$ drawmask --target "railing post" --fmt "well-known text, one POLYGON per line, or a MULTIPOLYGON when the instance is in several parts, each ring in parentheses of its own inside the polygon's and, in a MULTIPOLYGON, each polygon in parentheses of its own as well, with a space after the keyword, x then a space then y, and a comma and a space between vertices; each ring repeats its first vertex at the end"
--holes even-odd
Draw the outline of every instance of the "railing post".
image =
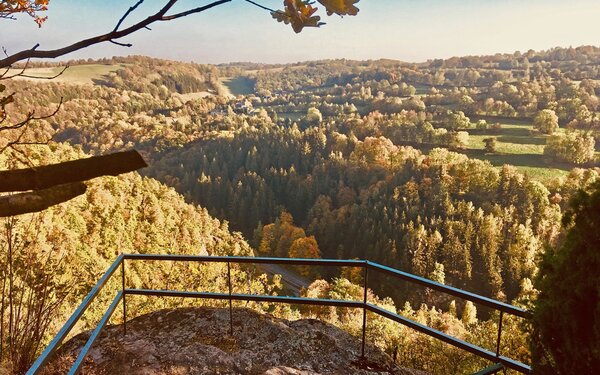
POLYGON ((503 313, 505 313, 501 310, 500 309, 499 323, 497 339, 496 352, 496 357, 499 357, 500 353, 500 348, 501 338, 503 319, 503 313))
POLYGON ((227 262, 228 278, 229 298, 229 307, 230 327, 230 335, 234 336, 233 335, 233 328, 232 307, 232 301, 231 297, 232 293, 231 272, 230 262, 227 262))
POLYGON ((123 258, 121 262, 122 285, 122 294, 123 316, 123 333, 125 336, 127 332, 126 323, 127 319, 126 304, 125 283, 125 258, 123 258))
POLYGON ((361 356, 361 360, 365 358, 365 352, 366 330, 367 319, 366 314, 367 295, 368 281, 368 261, 365 261, 364 266, 364 278, 363 287, 364 291, 363 300, 363 314, 362 335, 361 356))

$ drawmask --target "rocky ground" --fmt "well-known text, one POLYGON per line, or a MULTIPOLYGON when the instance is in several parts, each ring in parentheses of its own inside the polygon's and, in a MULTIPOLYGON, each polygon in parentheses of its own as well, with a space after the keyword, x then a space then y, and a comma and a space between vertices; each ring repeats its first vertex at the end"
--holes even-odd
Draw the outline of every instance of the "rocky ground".
MULTIPOLYGON (((339 328, 313 319, 289 321, 258 313, 248 309, 233 309, 234 335, 229 335, 229 313, 228 309, 204 308, 185 308, 159 311, 133 319, 127 323, 127 336, 123 335, 122 326, 107 326, 88 355, 82 374, 182 375, 193 374, 258 374, 271 375, 294 374, 382 374, 417 375, 422 373, 392 365, 389 357, 374 347, 368 347, 367 354, 368 361, 359 362, 360 341, 339 328)), ((61 347, 56 357, 47 367, 47 374, 65 373, 91 333, 87 332, 75 337, 61 347)))

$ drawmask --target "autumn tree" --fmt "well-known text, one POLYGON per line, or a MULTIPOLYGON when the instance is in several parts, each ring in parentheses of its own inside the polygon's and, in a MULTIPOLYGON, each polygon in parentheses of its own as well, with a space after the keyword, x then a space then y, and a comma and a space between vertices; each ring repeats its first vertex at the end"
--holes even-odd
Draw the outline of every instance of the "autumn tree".
POLYGON ((398 147, 393 144, 390 140, 384 137, 368 137, 362 142, 357 144, 354 150, 350 156, 350 160, 357 163, 365 163, 369 165, 391 166, 393 164, 394 154, 398 152, 398 147))
POLYGON ((47 18, 47 16, 41 16, 37 14, 40 12, 46 11, 48 6, 49 0, 5 0, 0 3, 0 18, 9 19, 15 19, 16 15, 24 13, 30 15, 40 27, 47 18))
POLYGON ((468 148, 469 138, 469 133, 464 131, 451 131, 446 133, 445 145, 452 149, 461 150, 468 148))
MULTIPOLYGON (((314 236, 309 236, 296 239, 292 244, 289 250, 289 257, 294 258, 320 258, 320 251, 316 240, 314 236)), ((300 274, 306 277, 314 275, 315 268, 310 266, 296 266, 300 274)))
POLYGON ((320 124, 322 121, 323 117, 321 113, 317 108, 311 107, 312 108, 308 108, 307 113, 305 118, 307 123, 314 126, 320 124))
POLYGON ((544 109, 535 116, 533 124, 535 129, 536 129, 542 133, 547 134, 552 134, 558 129, 559 125, 558 121, 558 117, 554 111, 549 109, 544 109))
POLYGON ((463 324, 467 325, 467 326, 475 324, 477 321, 477 311, 475 306, 471 301, 467 301, 465 304, 462 315, 462 320, 463 324))
POLYGON ((448 114, 447 123, 447 128, 453 130, 466 129, 470 127, 470 119, 461 111, 456 112, 452 112, 448 114))
POLYGON ((562 134, 554 134, 548 137, 544 150, 544 155, 550 158, 561 162, 565 162, 580 165, 588 164, 594 161, 595 157, 595 138, 591 135, 583 134, 577 131, 573 131, 562 134))

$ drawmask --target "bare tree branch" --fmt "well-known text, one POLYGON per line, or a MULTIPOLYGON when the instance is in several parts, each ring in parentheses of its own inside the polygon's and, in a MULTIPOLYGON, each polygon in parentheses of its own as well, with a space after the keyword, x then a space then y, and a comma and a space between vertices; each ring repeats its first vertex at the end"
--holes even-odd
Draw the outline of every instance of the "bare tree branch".
POLYGON ((136 4, 129 8, 128 10, 121 18, 118 22, 113 30, 113 32, 117 32, 119 28, 126 18, 139 6, 145 1, 143 0, 139 0, 136 4))
MULTIPOLYGON (((15 77, 13 76, 7 76, 9 77, 5 76, 10 72, 11 66, 7 66, 5 72, 2 73, 2 75, 0 75, 0 79, 9 79, 15 77)), ((27 60, 22 69, 20 73, 23 74, 27 68, 29 63, 30 63, 30 59, 27 59, 27 60)), ((4 53, 8 56, 7 53, 6 49, 3 48, 4 53)), ((18 76, 18 73, 17 75, 14 76, 18 76)))
MULTIPOLYGON (((59 111, 62 106, 63 102, 63 97, 61 97, 60 101, 56 109, 50 114, 38 117, 35 116, 35 111, 29 112, 26 118, 18 123, 12 125, 0 126, 0 131, 13 130, 21 128, 33 120, 40 120, 49 118, 54 116, 59 111)), ((4 121, 4 119, 1 120, 0 123, 4 121)), ((6 116, 3 117, 6 118, 6 116)))
MULTIPOLYGON (((0 148, 0 154, 4 152, 8 149, 11 149, 18 154, 25 158, 28 162, 24 163, 33 168, 33 164, 29 162, 29 159, 25 153, 21 150, 16 147, 30 145, 48 145, 51 140, 54 137, 50 136, 48 140, 40 141, 23 141, 21 140, 25 134, 27 129, 23 128, 20 133, 18 137, 14 140, 9 142, 4 146, 0 148)), ((23 158, 19 161, 23 162, 23 158)))
MULTIPOLYGON (((37 50, 37 46, 31 49, 21 51, 0 60, 0 68, 4 68, 10 66, 16 62, 32 58, 55 58, 90 46, 96 44, 122 38, 150 25, 151 24, 158 21, 167 21, 185 16, 194 13, 198 13, 216 6, 233 1, 231 0, 218 0, 204 6, 196 8, 183 12, 171 15, 165 15, 176 4, 178 0, 169 0, 158 12, 135 24, 122 30, 112 31, 108 33, 83 40, 62 48, 51 50, 37 50)), ((128 10, 122 18, 124 20, 132 11, 128 10)))
POLYGON ((264 6, 254 1, 250 0, 243 0, 264 10, 266 10, 273 13, 277 13, 284 14, 283 12, 264 6))
POLYGON ((216 1, 207 5, 200 7, 195 8, 190 10, 175 14, 168 16, 164 16, 159 20, 162 21, 167 21, 187 16, 192 14, 201 12, 224 3, 231 1, 232 0, 223 0, 219 1, 216 1))
MULTIPOLYGON (((0 76, 0 80, 7 79, 9 79, 17 77, 22 77, 36 79, 42 79, 51 80, 56 78, 62 75, 69 67, 69 65, 66 65, 60 72, 53 76, 47 77, 31 75, 25 74, 25 69, 26 71, 27 67, 26 65, 20 72, 10 76, 5 77, 4 75, 0 76)), ((29 63, 29 58, 28 61, 29 63)))
POLYGON ((109 42, 110 42, 117 45, 124 47, 132 47, 132 44, 130 43, 123 43, 112 40, 109 40, 109 42))

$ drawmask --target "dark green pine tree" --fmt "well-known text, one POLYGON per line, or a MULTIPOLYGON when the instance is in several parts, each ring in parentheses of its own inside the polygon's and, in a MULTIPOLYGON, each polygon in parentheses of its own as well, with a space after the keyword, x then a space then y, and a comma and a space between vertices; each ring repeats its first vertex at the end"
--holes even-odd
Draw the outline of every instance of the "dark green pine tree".
POLYGON ((600 367, 600 183, 596 183, 592 193, 581 191, 571 202, 571 207, 564 217, 563 225, 569 228, 563 244, 555 249, 548 249, 542 259, 536 287, 540 291, 534 311, 534 336, 533 340, 534 370, 540 374, 556 373, 561 374, 597 374, 600 367))

